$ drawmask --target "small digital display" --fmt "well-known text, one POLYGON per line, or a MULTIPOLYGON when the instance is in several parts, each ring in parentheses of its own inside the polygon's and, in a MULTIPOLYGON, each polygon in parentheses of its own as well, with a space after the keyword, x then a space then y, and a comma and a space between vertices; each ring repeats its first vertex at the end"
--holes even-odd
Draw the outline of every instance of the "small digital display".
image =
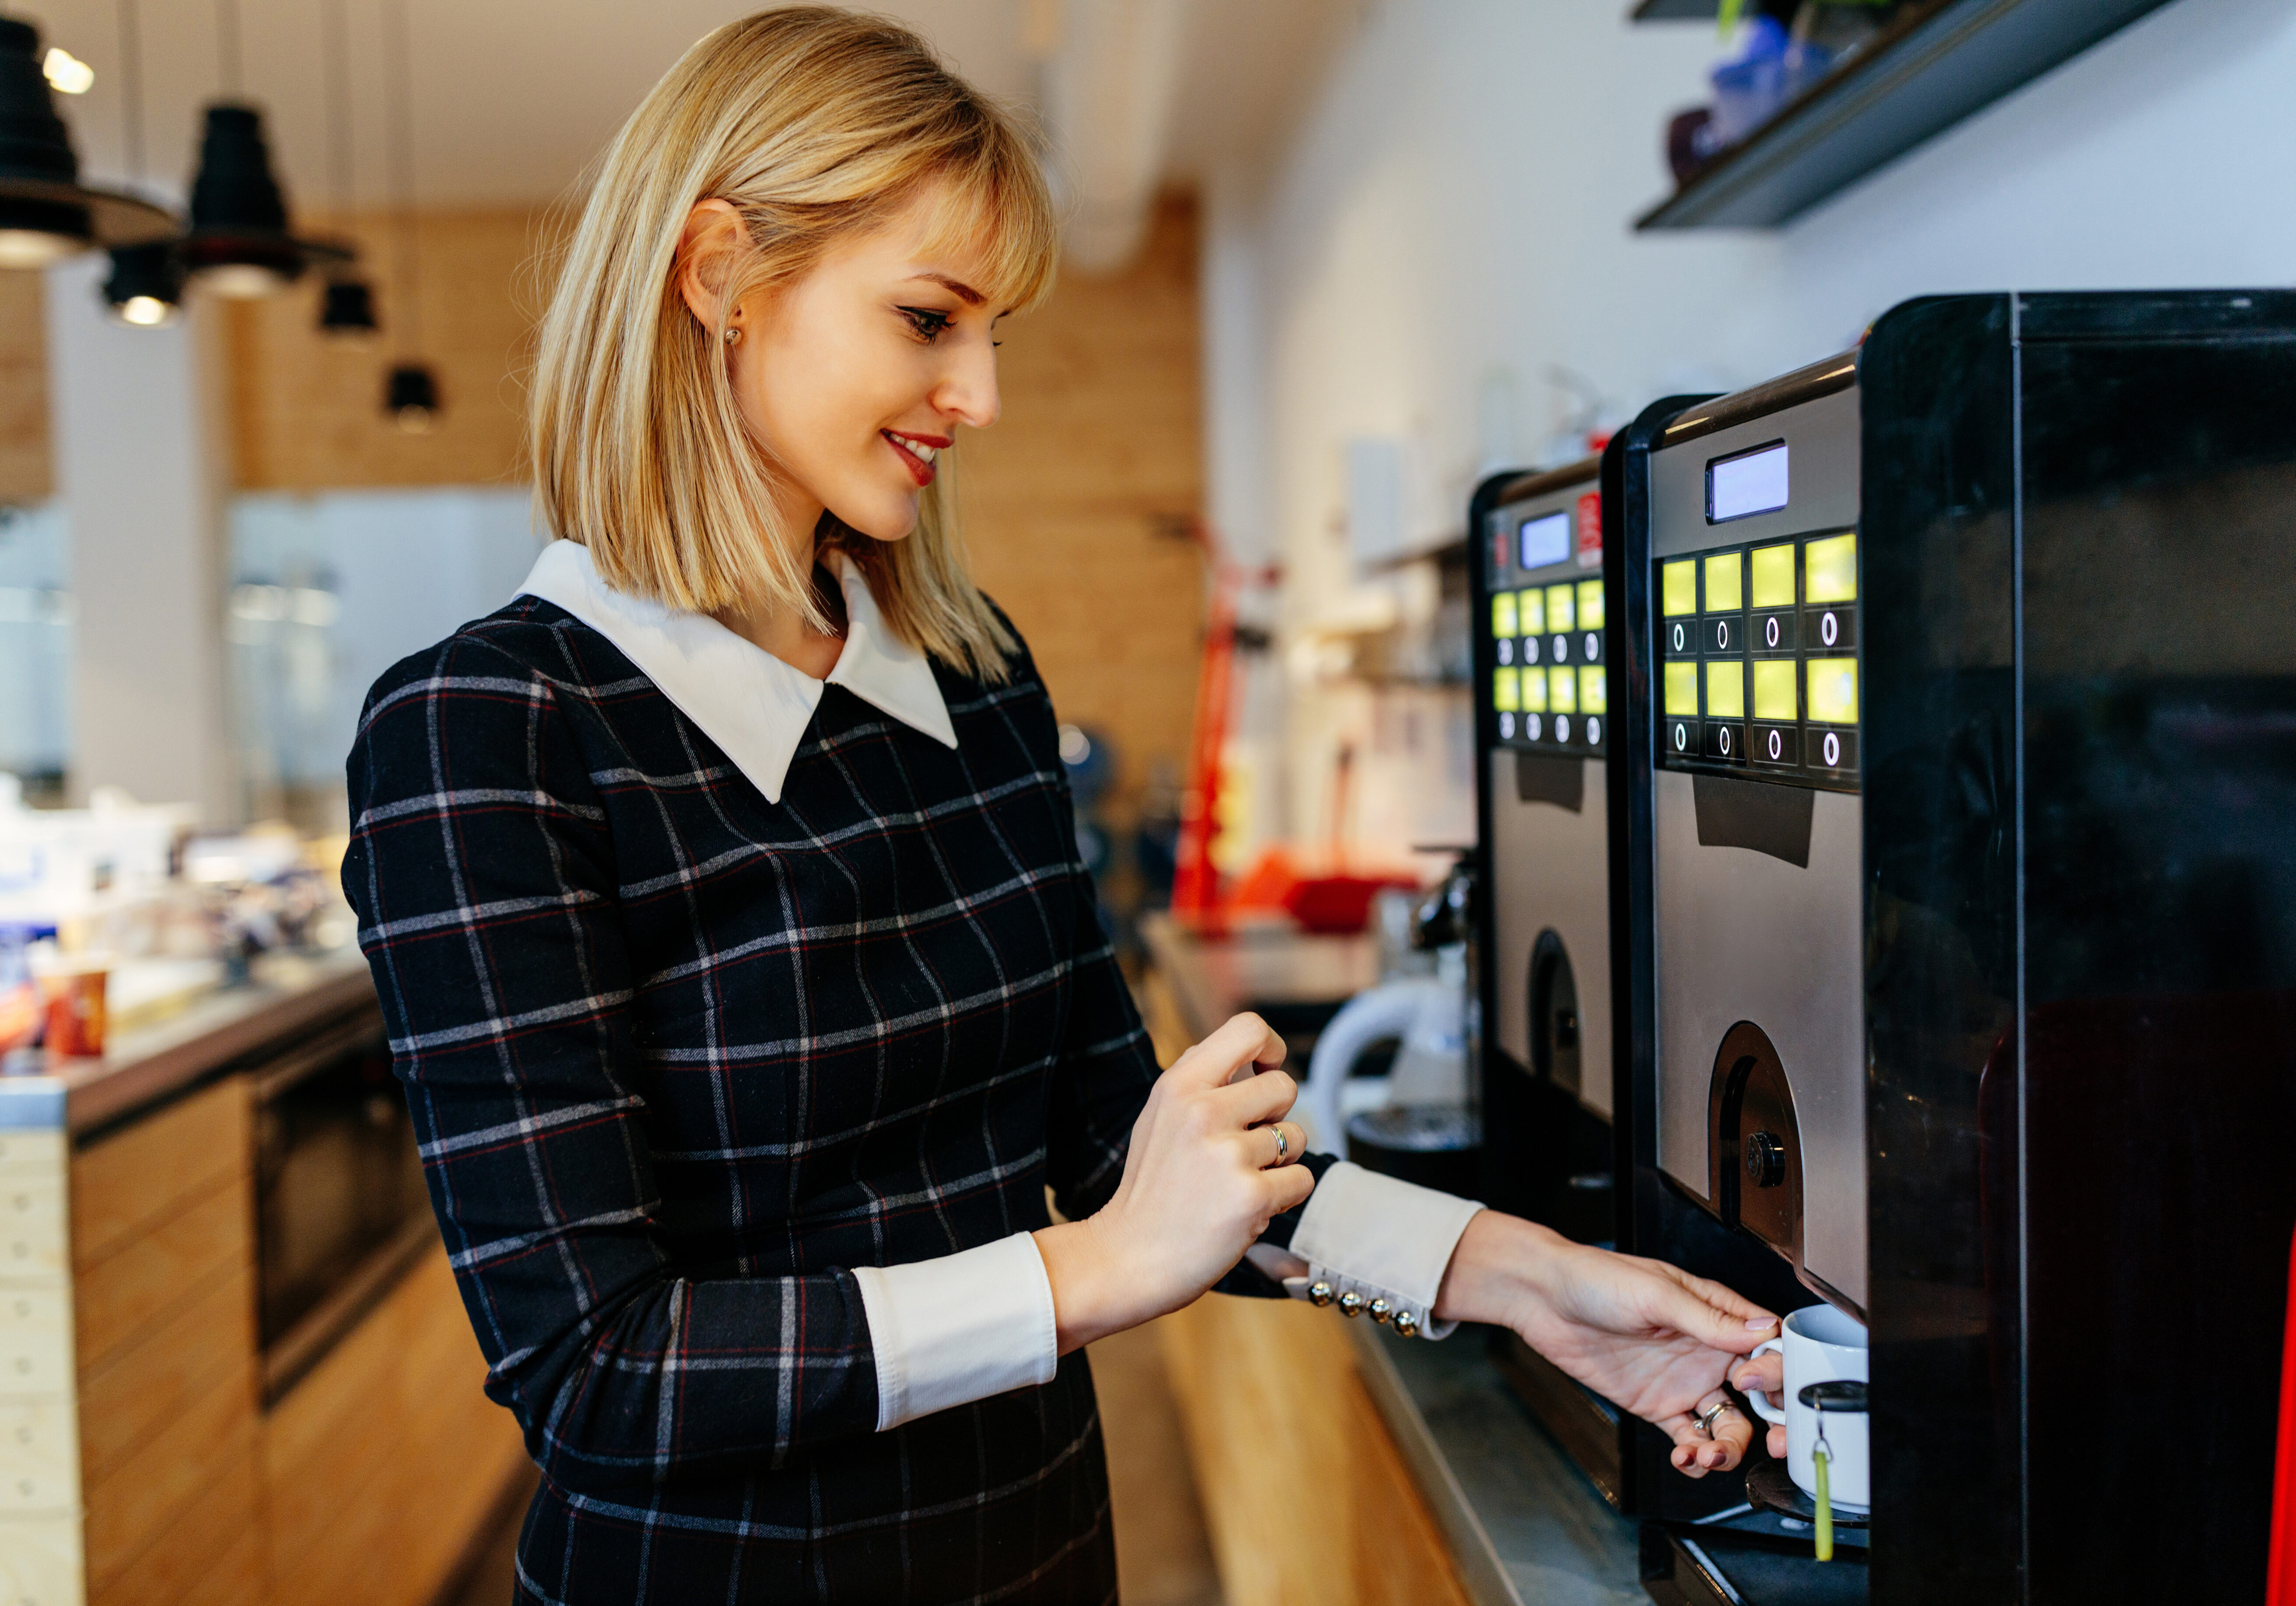
POLYGON ((1739 659, 1707 660, 1706 713, 1711 718, 1742 719, 1745 710, 1745 660, 1739 659))
POLYGON ((1708 521, 1712 524, 1784 509, 1789 500, 1788 446, 1783 441, 1710 462, 1707 468, 1708 521))
POLYGON ((1570 557, 1572 549, 1572 520, 1567 510, 1524 520, 1518 526, 1519 568, 1532 570, 1564 561, 1570 557))

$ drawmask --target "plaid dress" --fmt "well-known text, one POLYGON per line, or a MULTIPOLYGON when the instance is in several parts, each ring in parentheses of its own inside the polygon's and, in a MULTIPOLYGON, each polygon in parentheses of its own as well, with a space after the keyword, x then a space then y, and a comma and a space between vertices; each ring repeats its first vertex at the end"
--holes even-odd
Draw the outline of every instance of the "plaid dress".
MULTIPOLYGON (((953 750, 828 684, 772 804, 611 641, 559 606, 529 594, 392 668, 372 690, 348 768, 354 832, 343 870, 413 1111, 433 1202, 497 1401, 516 1413, 543 1477, 519 1545, 519 1600, 558 1602, 1112 1601, 1116 1579, 1101 1435, 1085 1355, 1062 1357, 1055 1379, 881 1431, 867 1317, 851 1267, 931 1259, 1048 1224, 1046 1187, 1076 1217, 1109 1198, 1156 1067, 1079 865, 1052 708, 1031 661, 995 687, 932 666, 959 742, 953 750)), ((1222 1287, 1280 1294, 1246 1263, 1222 1287)))

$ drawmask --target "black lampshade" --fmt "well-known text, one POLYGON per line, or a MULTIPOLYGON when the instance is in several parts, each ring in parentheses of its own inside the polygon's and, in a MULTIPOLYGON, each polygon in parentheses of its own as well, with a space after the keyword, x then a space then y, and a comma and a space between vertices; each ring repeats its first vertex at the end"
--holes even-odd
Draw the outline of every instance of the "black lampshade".
POLYGON ((19 19, 0 17, 0 267, 35 267, 98 244, 124 243, 163 235, 172 225, 165 211, 136 200, 79 185, 77 159, 42 69, 39 34, 33 25, 19 19))
POLYGON ((111 272, 101 290, 104 299, 118 321, 139 327, 153 327, 171 322, 179 311, 186 276, 174 242, 163 241, 114 248, 111 253, 111 272))
POLYGON ((325 285, 319 323, 321 332, 332 338, 355 340, 373 336, 380 331, 371 288, 365 281, 348 277, 332 279, 325 285))
POLYGON ((426 365, 409 363, 393 367, 389 373, 386 389, 385 411, 402 430, 413 434, 429 432, 440 408, 435 377, 426 365))
POLYGON ((200 162, 192 189, 189 228, 182 243, 185 265, 203 287, 236 299, 271 294, 304 272, 305 250, 289 233, 287 207, 271 167, 260 111, 242 104, 218 103, 207 108, 200 162))

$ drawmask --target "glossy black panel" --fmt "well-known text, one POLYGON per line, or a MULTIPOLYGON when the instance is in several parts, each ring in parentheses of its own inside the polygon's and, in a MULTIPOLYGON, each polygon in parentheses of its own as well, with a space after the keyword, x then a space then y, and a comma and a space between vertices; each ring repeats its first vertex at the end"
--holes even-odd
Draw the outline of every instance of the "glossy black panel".
POLYGON ((1995 1052, 2013 1033, 2015 1003, 2013 686, 2014 464, 2013 311, 2005 296, 1916 302, 1885 316, 1861 356, 1866 773, 1869 1286, 1876 1498, 1871 1535, 1874 1601, 1895 1606, 2021 1600, 2015 1056, 1995 1052), (1980 1101, 1989 1094, 2002 1114, 1988 1133, 1980 1101))
POLYGON ((2117 1598, 2254 1601, 2264 1594, 2276 1389, 2296 1183, 2285 1141, 2296 1115, 2296 295, 2035 298, 2024 315, 2023 559, 2029 1554, 2037 1598, 2117 1598), (2074 1479, 2130 1493, 2108 1545, 2074 1479), (2125 1401, 2125 1421, 2109 1429, 2088 1408, 2103 1389, 2125 1401), (2159 1365, 2171 1353, 2195 1363, 2182 1377, 2159 1365))

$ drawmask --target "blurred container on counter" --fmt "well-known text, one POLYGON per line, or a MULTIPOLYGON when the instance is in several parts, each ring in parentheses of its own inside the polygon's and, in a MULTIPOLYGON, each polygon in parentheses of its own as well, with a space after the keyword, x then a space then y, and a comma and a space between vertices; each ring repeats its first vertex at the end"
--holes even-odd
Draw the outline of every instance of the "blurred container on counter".
POLYGON ((51 942, 36 945, 30 952, 31 967, 45 1005, 44 1045, 50 1060, 102 1056, 108 1034, 107 986, 111 965, 110 955, 93 953, 62 954, 51 942))

